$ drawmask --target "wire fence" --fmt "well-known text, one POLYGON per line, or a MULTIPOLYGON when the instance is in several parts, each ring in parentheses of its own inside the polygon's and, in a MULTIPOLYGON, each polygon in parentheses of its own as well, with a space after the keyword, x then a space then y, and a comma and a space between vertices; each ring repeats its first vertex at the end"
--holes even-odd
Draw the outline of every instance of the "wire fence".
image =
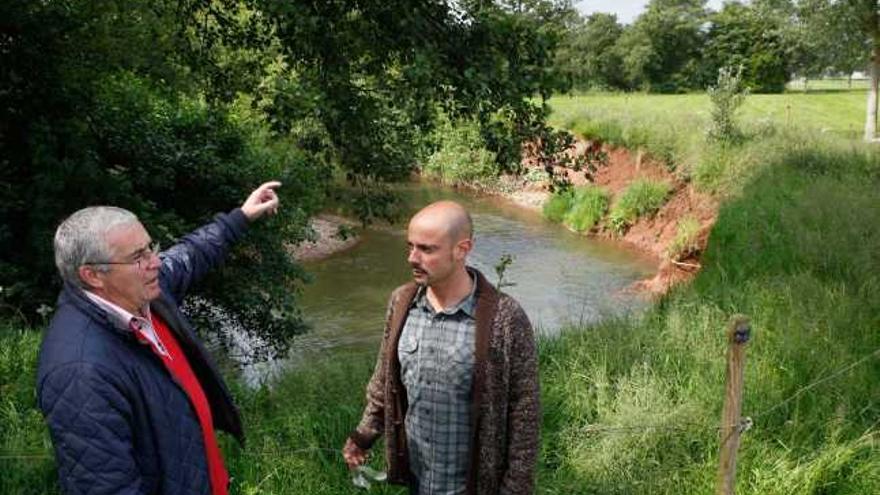
MULTIPOLYGON (((641 434, 658 431, 691 432, 698 430, 724 431, 730 429, 742 433, 752 428, 757 418, 762 418, 794 401, 804 394, 816 388, 841 376, 855 368, 880 357, 880 347, 872 352, 804 386, 799 388, 787 397, 751 416, 743 416, 739 423, 727 425, 712 425, 704 423, 685 422, 631 425, 613 425, 591 424, 586 425, 582 428, 582 432, 589 435, 608 434, 641 434)), ((341 445, 339 448, 323 447, 311 447, 288 450, 254 451, 245 450, 240 453, 245 456, 287 456, 320 453, 331 453, 335 455, 341 455, 341 445)), ((50 453, 32 452, 0 452, 0 460, 41 460, 53 458, 50 453)), ((362 356, 368 353, 351 353, 353 355, 362 356)))
POLYGON ((870 86, 870 79, 863 77, 827 77, 823 78, 799 78, 789 81, 786 85, 786 89, 790 91, 802 91, 806 92, 813 91, 834 91, 867 90, 870 86))

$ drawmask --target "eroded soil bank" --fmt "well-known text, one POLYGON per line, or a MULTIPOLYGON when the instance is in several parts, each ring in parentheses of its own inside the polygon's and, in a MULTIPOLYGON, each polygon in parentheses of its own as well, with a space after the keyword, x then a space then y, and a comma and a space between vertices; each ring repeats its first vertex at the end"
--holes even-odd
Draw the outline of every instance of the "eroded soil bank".
MULTIPOLYGON (((657 258, 660 264, 655 277, 638 282, 634 288, 656 294, 665 293, 672 285, 690 279, 700 268, 700 255, 705 250, 709 233, 717 218, 718 202, 709 195, 696 191, 692 184, 673 173, 662 163, 648 157, 642 153, 603 145, 585 140, 579 140, 569 153, 572 158, 584 156, 588 150, 600 148, 607 156, 605 163, 598 166, 592 175, 557 166, 553 172, 560 176, 565 175, 574 187, 590 184, 602 187, 612 195, 611 207, 625 189, 636 179, 647 179, 665 182, 670 185, 671 192, 665 204, 653 215, 640 218, 621 235, 617 235, 602 222, 586 235, 612 239, 624 243, 657 258), (677 235, 679 223, 687 217, 693 218, 700 225, 694 243, 696 248, 683 259, 674 259, 669 255, 670 247, 677 235)), ((522 162, 528 172, 519 177, 504 177, 500 193, 526 208, 540 209, 551 194, 549 190, 549 180, 529 181, 521 177, 541 175, 536 173, 528 174, 529 169, 544 171, 534 158, 527 156, 522 162)))

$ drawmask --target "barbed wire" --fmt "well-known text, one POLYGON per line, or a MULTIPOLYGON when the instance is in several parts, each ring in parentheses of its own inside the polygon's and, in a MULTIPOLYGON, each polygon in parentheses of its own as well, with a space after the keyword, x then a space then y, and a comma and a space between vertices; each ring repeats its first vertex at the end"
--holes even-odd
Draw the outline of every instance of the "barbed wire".
MULTIPOLYGON (((872 352, 847 365, 840 368, 830 374, 801 387, 788 397, 752 416, 744 416, 738 424, 711 426, 704 423, 689 423, 641 425, 633 425, 629 426, 617 425, 587 424, 580 429, 585 433, 590 434, 598 433, 607 434, 631 434, 652 431, 690 431, 694 428, 721 431, 729 429, 734 429, 741 433, 749 430, 754 424, 754 418, 763 417, 796 399, 800 396, 824 383, 828 382, 869 361, 873 358, 880 358, 880 347, 872 352)), ((285 451, 242 451, 241 454, 247 456, 259 456, 272 455, 279 456, 318 452, 329 452, 341 456, 341 448, 337 449, 324 447, 309 447, 285 451)), ((0 452, 0 460, 41 459, 49 459, 53 455, 40 453, 8 453, 0 452)), ((285 418, 277 418, 278 423, 285 418)), ((270 425, 277 421, 268 421, 270 425)))
POLYGON ((851 363, 826 376, 814 381, 807 385, 800 388, 793 394, 774 405, 754 415, 755 418, 762 417, 792 401, 807 391, 812 389, 843 374, 860 365, 874 358, 880 357, 880 347, 874 351, 851 363))

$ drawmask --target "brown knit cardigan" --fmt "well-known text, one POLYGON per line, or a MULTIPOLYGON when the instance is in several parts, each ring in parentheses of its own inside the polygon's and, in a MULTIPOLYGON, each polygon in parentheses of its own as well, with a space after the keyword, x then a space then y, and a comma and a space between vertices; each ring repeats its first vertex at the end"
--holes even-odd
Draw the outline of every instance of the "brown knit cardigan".
MULTIPOLYGON (((536 347, 531 325, 525 313, 514 299, 496 290, 481 273, 477 272, 476 338, 473 389, 473 436, 467 489, 470 495, 531 494, 534 490, 534 472, 539 446, 540 413, 536 347)), ((376 367, 367 388, 365 409, 361 421, 350 437, 360 447, 367 450, 384 433, 389 482, 409 485, 410 477, 404 419, 407 409, 406 390, 402 383, 397 348, 408 310, 418 288, 413 282, 393 290, 388 306, 384 334, 376 367)))

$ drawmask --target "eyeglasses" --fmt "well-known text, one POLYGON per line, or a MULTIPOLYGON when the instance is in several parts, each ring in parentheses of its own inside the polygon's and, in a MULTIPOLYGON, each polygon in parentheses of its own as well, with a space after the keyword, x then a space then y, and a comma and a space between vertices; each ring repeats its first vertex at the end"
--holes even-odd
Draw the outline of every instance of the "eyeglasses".
POLYGON ((130 256, 134 258, 130 261, 115 261, 93 262, 83 263, 86 265, 137 265, 138 270, 143 270, 145 266, 147 266, 152 259, 153 256, 157 256, 160 251, 160 244, 157 242, 153 242, 148 246, 137 251, 130 256))

